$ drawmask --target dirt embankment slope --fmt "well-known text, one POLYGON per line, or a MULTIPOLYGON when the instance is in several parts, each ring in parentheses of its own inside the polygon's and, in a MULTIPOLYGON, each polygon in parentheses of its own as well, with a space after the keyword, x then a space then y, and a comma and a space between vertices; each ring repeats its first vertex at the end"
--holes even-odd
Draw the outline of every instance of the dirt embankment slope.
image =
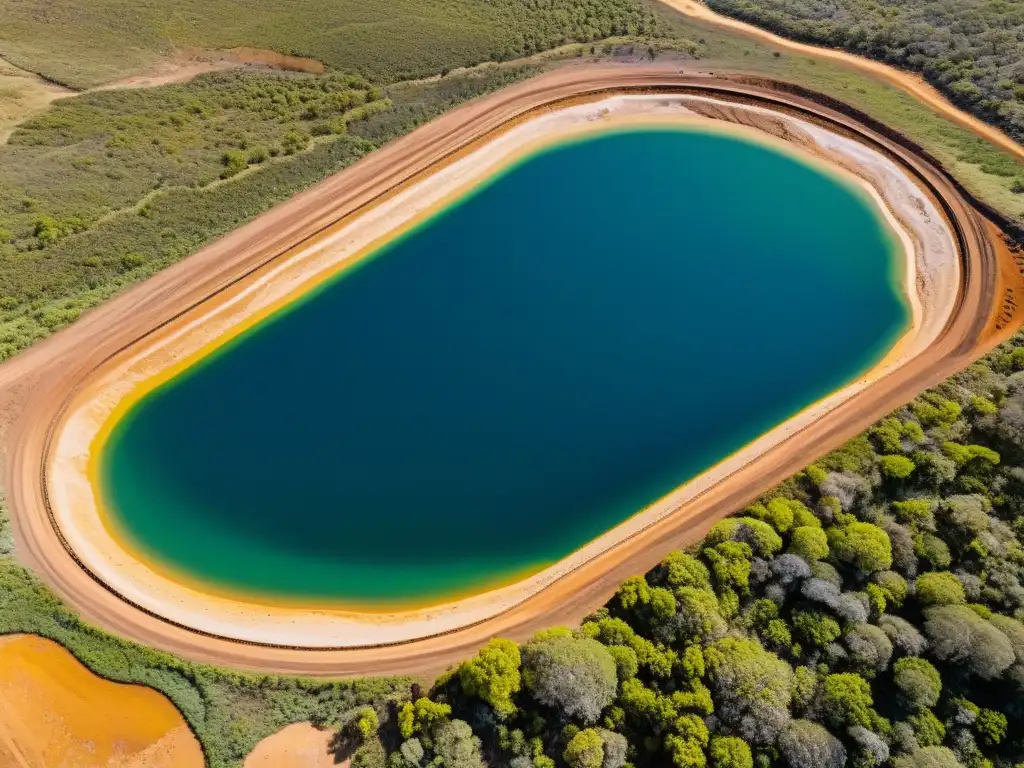
POLYGON ((0 367, 0 399, 6 487, 13 514, 20 556, 87 618, 115 632, 196 659, 237 666, 310 674, 344 675, 405 673, 428 674, 468 655, 489 638, 499 634, 521 639, 541 627, 574 622, 607 600, 623 578, 648 569, 669 550, 695 540, 719 517, 731 512, 926 388, 967 364, 1008 333, 1024 304, 1024 294, 1012 268, 1001 264, 985 223, 945 174, 896 141, 872 131, 846 115, 797 96, 722 79, 692 76, 659 66, 570 67, 505 90, 446 115, 286 203, 93 312, 74 325, 0 367), (666 517, 559 579, 541 592, 500 615, 443 635, 384 647, 315 651, 232 642, 164 621, 125 602, 82 569, 51 522, 42 478, 54 426, 78 385, 105 359, 189 312, 211 296, 238 289, 238 285, 289 254, 289 249, 335 226, 526 113, 601 94, 653 91, 707 94, 788 111, 856 137, 898 161, 941 206, 956 234, 962 261, 962 279, 952 317, 928 350, 759 456, 666 517), (1010 315, 996 332, 995 314, 1001 308, 1010 315))

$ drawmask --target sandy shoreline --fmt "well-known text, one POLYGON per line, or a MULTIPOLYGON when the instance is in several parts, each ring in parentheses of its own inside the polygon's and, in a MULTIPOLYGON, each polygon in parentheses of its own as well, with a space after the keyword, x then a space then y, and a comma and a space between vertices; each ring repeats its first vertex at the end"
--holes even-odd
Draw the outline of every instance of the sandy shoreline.
POLYGON ((959 370, 1006 338, 1024 318, 1024 288, 1014 252, 1002 245, 998 231, 973 208, 951 176, 896 135, 882 135, 845 111, 770 85, 683 71, 672 65, 570 66, 515 85, 460 107, 372 154, 90 312, 76 323, 0 366, 0 431, 5 487, 19 557, 88 622, 136 641, 199 661, 257 670, 309 675, 432 674, 469 655, 494 635, 523 640, 542 627, 573 623, 606 602, 623 579, 649 569, 669 551, 695 541, 710 526, 935 383, 959 370), (322 241, 361 213, 407 189, 410 183, 467 155, 498 132, 554 108, 620 93, 697 95, 775 109, 860 140, 899 164, 934 200, 953 228, 962 268, 953 312, 930 347, 772 446, 670 513, 514 606, 487 619, 406 643, 342 649, 343 633, 332 636, 332 647, 319 649, 240 642, 179 623, 138 605, 90 572, 56 527, 46 486, 47 464, 67 406, 88 387, 90 377, 122 352, 157 341, 213 303, 228 301, 297 251, 322 241))
POLYGON ((347 226, 295 254, 242 289, 107 366, 76 398, 58 435, 48 471, 51 504, 57 524, 86 567, 134 603, 181 624, 218 635, 246 641, 305 647, 342 647, 396 643, 451 630, 506 610, 669 514, 750 461, 901 365, 932 343, 950 315, 960 280, 958 255, 947 225, 932 201, 890 160, 851 139, 793 117, 752 106, 721 103, 701 96, 614 96, 595 103, 576 105, 528 120, 371 209, 347 226), (668 123, 697 129, 723 131, 808 159, 868 193, 901 242, 912 322, 905 335, 881 363, 843 389, 810 406, 744 448, 556 564, 514 584, 432 607, 367 613, 335 607, 285 604, 221 593, 148 562, 133 551, 97 499, 96 456, 111 425, 139 398, 218 346, 465 193, 541 147, 610 128, 668 123))

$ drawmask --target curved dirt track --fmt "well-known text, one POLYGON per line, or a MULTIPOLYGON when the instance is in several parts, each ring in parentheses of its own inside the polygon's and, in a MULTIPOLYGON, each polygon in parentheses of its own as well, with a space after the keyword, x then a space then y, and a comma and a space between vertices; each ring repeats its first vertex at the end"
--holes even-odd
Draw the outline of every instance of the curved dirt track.
POLYGON ((862 56, 851 54, 841 50, 810 45, 786 38, 751 24, 719 14, 699 0, 659 0, 666 5, 691 18, 738 33, 793 52, 833 60, 881 79, 905 91, 949 120, 987 140, 1020 159, 1024 159, 1024 148, 997 128, 957 108, 940 92, 919 76, 862 56))
POLYGON ((649 569, 668 551, 693 541, 714 522, 860 431, 881 416, 979 356, 1005 333, 993 331, 998 299, 1024 306, 1019 287, 1003 285, 990 225, 961 197, 952 179, 905 148, 833 110, 789 94, 655 66, 569 67, 521 84, 460 108, 381 150, 90 313, 79 322, 0 367, 0 408, 4 414, 5 481, 21 558, 91 622, 144 643, 195 659, 226 665, 294 673, 330 675, 429 674, 471 654, 496 634, 521 639, 542 627, 575 621, 605 602, 623 578, 649 569), (51 523, 42 483, 52 430, 78 385, 103 361, 288 253, 290 247, 319 234, 524 114, 582 98, 637 90, 705 93, 790 111, 861 139, 903 164, 943 207, 957 238, 963 261, 963 282, 950 320, 931 348, 767 452, 674 513, 567 575, 530 599, 493 618, 444 635, 389 646, 340 650, 303 650, 241 643, 198 633, 145 613, 122 600, 80 568, 51 523))

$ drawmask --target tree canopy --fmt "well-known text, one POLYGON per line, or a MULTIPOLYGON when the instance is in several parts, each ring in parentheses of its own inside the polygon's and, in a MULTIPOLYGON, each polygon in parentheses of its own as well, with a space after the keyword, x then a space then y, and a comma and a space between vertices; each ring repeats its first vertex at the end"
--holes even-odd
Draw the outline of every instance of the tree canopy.
POLYGON ((388 768, 477 767, 485 752, 489 763, 517 768, 883 768, 1013 768, 1024 760, 1024 468, 1024 334, 1011 352, 1001 351, 920 398, 730 518, 720 522, 689 551, 671 553, 647 574, 627 578, 611 601, 576 628, 542 630, 521 648, 507 640, 492 640, 473 658, 442 678, 431 692, 395 707, 395 724, 367 725, 356 768, 380 768, 386 743, 388 768), (882 470, 885 458, 911 455, 916 469, 902 478, 882 470), (959 452, 949 445, 990 447, 998 462, 986 451, 959 452))
POLYGON ((616 694, 618 677, 616 661, 606 647, 595 640, 570 636, 558 636, 535 639, 523 647, 523 675, 525 684, 537 701, 589 724, 596 722, 604 708, 611 704, 616 694))

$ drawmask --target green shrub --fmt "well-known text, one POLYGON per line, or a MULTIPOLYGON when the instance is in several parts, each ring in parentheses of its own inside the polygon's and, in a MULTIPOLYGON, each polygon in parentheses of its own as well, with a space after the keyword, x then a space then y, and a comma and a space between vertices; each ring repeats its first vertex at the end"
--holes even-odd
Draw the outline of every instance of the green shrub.
POLYGON ((966 596, 962 585, 955 575, 946 571, 940 572, 931 572, 923 574, 915 580, 915 598, 924 606, 938 605, 958 605, 966 602, 966 596))
POLYGON ((270 156, 268 149, 264 146, 260 145, 249 150, 247 156, 247 164, 259 164, 268 160, 270 156))

